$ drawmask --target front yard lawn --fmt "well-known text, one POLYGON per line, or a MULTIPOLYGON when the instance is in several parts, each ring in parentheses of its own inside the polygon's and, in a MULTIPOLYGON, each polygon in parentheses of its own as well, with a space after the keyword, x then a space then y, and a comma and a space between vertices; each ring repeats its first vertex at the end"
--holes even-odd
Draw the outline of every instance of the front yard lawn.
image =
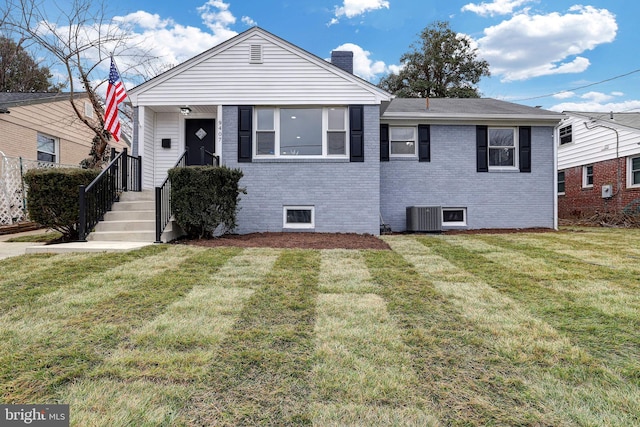
POLYGON ((0 390, 2 403, 69 403, 72 426, 277 425, 361 426, 378 425, 448 425, 623 426, 640 425, 640 230, 582 229, 546 233, 383 236, 393 250, 311 250, 255 248, 209 248, 181 245, 158 245, 123 254, 30 255, 0 260, 0 390))

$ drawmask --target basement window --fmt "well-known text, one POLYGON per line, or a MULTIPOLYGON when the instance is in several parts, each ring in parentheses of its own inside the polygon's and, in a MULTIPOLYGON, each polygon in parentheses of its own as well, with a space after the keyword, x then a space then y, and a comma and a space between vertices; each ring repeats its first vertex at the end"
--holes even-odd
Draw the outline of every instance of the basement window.
POLYGON ((315 210, 314 206, 283 206, 283 228, 298 229, 313 229, 315 226, 315 210))
POLYGON ((466 208, 446 208, 442 207, 442 226, 467 226, 466 215, 466 208))

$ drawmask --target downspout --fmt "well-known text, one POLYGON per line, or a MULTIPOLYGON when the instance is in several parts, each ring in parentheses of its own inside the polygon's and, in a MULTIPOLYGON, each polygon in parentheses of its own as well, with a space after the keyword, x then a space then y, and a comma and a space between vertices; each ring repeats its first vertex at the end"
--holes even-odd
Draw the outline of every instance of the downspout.
POLYGON ((559 123, 553 129, 554 134, 553 137, 553 158, 554 182, 554 214, 554 223, 553 227, 556 231, 559 229, 558 220, 558 162, 559 128, 564 124, 564 120, 559 123))
POLYGON ((614 131, 616 135, 616 157, 617 175, 616 192, 614 195, 616 198, 616 210, 618 213, 621 209, 621 201, 620 197, 621 193, 621 172, 619 152, 619 134, 618 130, 612 127, 606 125, 600 124, 595 124, 591 127, 589 127, 588 123, 584 122, 585 127, 589 130, 599 127, 605 128, 614 131))

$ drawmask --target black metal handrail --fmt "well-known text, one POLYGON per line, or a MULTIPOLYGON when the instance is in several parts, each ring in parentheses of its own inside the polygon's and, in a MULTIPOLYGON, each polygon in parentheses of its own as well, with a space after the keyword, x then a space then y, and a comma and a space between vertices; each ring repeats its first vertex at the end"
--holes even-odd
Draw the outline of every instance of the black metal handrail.
POLYGON ((206 165, 205 158, 205 154, 211 156, 215 162, 215 166, 219 166, 219 156, 211 152, 210 152, 203 147, 200 147, 200 164, 202 165, 206 165))
POLYGON ((79 218, 78 241, 85 241, 87 236, 97 223, 102 220, 105 214, 119 198, 120 194, 125 191, 141 191, 141 176, 142 172, 141 163, 141 157, 128 156, 126 147, 121 153, 117 153, 112 149, 111 156, 112 160, 102 172, 87 186, 79 186, 79 218))
MULTIPOLYGON (((162 243, 161 238, 162 232, 169 222, 172 215, 171 198, 171 182, 168 175, 161 185, 155 188, 155 199, 156 205, 155 209, 156 215, 156 243, 162 243)), ((185 167, 186 165, 188 151, 189 150, 185 150, 173 167, 185 167)))

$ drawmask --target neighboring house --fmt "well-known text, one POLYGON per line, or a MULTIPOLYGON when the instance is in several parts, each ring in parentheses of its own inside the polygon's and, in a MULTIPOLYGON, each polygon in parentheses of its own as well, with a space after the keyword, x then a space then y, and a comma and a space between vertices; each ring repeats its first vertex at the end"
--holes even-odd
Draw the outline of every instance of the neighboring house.
MULTIPOLYGON (((70 95, 66 93, 24 93, 6 92, 0 94, 0 149, 7 157, 21 157, 26 159, 73 165, 77 165, 82 160, 88 157, 94 133, 78 119, 70 103, 70 95)), ((86 94, 80 94, 75 96, 75 102, 79 109, 91 119, 94 114, 86 94)))
POLYGON ((558 205, 560 218, 579 218, 588 217, 598 213, 616 213, 626 208, 638 210, 640 203, 640 113, 620 113, 580 112, 566 111, 567 118, 558 126, 559 141, 558 154, 558 205))
POLYGON ((127 92, 135 108, 133 154, 143 158, 143 187, 149 189, 161 184, 186 147, 190 149, 188 163, 198 163, 201 146, 219 156, 221 164, 244 171, 241 184, 248 191, 241 199, 237 231, 241 233, 300 230, 379 234, 381 216, 394 232, 407 230, 407 207, 436 206, 437 220, 445 228, 518 228, 555 226, 555 158, 553 128, 562 118, 561 114, 490 99, 449 99, 415 100, 399 99, 352 74, 352 52, 333 52, 332 64, 259 28, 255 27, 127 92))

